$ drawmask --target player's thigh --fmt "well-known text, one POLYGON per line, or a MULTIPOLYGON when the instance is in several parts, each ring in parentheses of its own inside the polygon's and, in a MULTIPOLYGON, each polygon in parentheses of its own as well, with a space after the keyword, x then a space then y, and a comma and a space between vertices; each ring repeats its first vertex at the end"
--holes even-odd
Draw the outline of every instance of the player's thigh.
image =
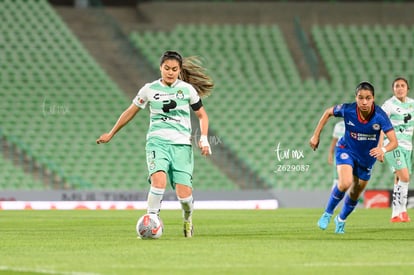
MULTIPOLYGON (((409 161, 411 164, 411 160, 408 160, 406 156, 406 153, 402 148, 398 147, 396 149, 386 153, 385 158, 389 166, 391 167, 392 171, 400 170, 404 168, 407 168, 408 163, 406 162, 409 161)), ((411 154, 408 155, 411 156, 411 154)))
MULTIPOLYGON (((193 174, 194 164, 194 159, 192 147, 189 145, 177 145, 173 147, 172 153, 171 157, 173 160, 171 164, 171 169, 173 172, 173 177, 176 172, 178 176, 182 173, 186 174, 191 175, 193 174)), ((179 178, 176 178, 175 182, 180 183, 179 178)), ((187 177, 184 174, 183 177, 187 177)))
POLYGON ((387 153, 386 152, 385 158, 387 162, 390 167, 391 171, 395 173, 399 180, 406 182, 410 181, 410 176, 412 168, 411 169, 412 165, 411 156, 412 156, 411 151, 399 147, 394 150, 387 153))
MULTIPOLYGON (((172 162, 170 174, 172 186, 174 188, 179 188, 178 184, 186 186, 190 189, 192 189, 192 177, 194 166, 194 160, 192 147, 188 145, 179 145, 174 147, 174 149, 172 153, 172 157, 174 161, 172 162)), ((183 189, 188 189, 186 188, 180 188, 183 189)), ((177 193, 179 190, 177 189, 177 193)))
POLYGON ((338 186, 339 190, 344 191, 348 190, 348 188, 352 185, 354 177, 353 174, 353 166, 350 164, 339 164, 337 165, 338 177, 338 186))
POLYGON ((336 147, 335 158, 335 160, 337 168, 338 178, 338 186, 339 190, 344 191, 345 191, 351 186, 353 182, 353 178, 354 160, 353 155, 351 151, 345 148, 336 147))
POLYGON ((411 175, 412 171, 412 151, 410 150, 405 150, 404 148, 404 158, 406 165, 409 175, 411 175))
POLYGON ((160 175, 154 173, 161 171, 162 171, 166 174, 169 170, 170 163, 168 150, 166 150, 164 146, 159 145, 150 143, 152 144, 147 144, 146 149, 146 159, 147 163, 148 173, 151 178, 152 174, 153 176, 159 178, 160 175))

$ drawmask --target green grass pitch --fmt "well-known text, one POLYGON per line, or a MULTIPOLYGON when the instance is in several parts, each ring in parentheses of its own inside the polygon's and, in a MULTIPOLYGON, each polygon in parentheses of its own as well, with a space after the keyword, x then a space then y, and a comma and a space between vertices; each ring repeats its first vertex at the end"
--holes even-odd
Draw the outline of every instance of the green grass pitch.
POLYGON ((323 209, 279 209, 277 210, 212 210, 196 210, 194 214, 195 236, 191 239, 184 239, 182 232, 181 212, 176 210, 164 210, 160 212, 166 228, 160 240, 141 240, 136 238, 135 225, 137 219, 144 211, 81 210, 77 211, 54 210, 48 211, 0 211, 0 274, 71 274, 75 275, 106 274, 308 274, 414 274, 414 222, 395 224, 389 223, 390 209, 357 209, 348 219, 345 235, 333 234, 334 227, 333 220, 326 231, 322 231, 315 225, 323 209))

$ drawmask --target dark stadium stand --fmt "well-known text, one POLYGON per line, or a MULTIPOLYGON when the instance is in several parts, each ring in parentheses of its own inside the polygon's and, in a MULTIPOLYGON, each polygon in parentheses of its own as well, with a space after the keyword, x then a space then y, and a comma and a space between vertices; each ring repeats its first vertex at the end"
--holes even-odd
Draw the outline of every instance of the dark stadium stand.
MULTIPOLYGON (((389 85, 395 76, 403 74, 410 80, 414 78, 413 73, 409 70, 412 66, 407 57, 414 53, 410 42, 414 38, 412 29, 405 26, 346 26, 341 25, 320 27, 316 25, 312 28, 312 37, 315 43, 329 74, 330 82, 323 78, 316 81, 311 79, 301 81, 282 35, 277 26, 257 25, 178 25, 170 32, 148 32, 131 34, 131 40, 153 63, 156 68, 158 60, 152 58, 154 52, 159 52, 171 47, 181 48, 184 55, 199 55, 204 57, 217 84, 216 95, 205 101, 212 118, 212 126, 239 158, 243 159, 274 188, 316 189, 331 172, 321 160, 313 160, 309 162, 312 170, 312 180, 302 175, 275 175, 273 167, 277 162, 275 155, 270 153, 278 143, 285 145, 290 144, 286 151, 303 150, 307 157, 311 156, 305 145, 309 137, 311 128, 325 107, 329 107, 329 101, 333 104, 353 100, 352 92, 356 84, 365 79, 376 84, 377 92, 377 102, 382 102, 390 96, 389 85), (227 114, 232 119, 223 119, 223 113, 227 114), (306 110, 306 117, 298 110, 306 110), (308 106, 321 106, 321 108, 308 108, 308 106), (401 48, 401 40, 406 46, 401 48)), ((379 164, 373 177, 372 184, 373 188, 380 188, 386 186, 390 177, 386 166, 379 164)))
MULTIPOLYGON (((305 121, 314 115, 304 118, 296 111, 319 99, 315 96, 321 88, 326 90, 327 81, 316 82, 311 80, 302 83, 283 37, 277 25, 178 25, 170 32, 148 32, 131 34, 131 40, 153 63, 154 68, 158 68, 158 60, 153 57, 155 52, 161 52, 170 47, 180 48, 184 56, 197 55, 202 56, 211 73, 216 84, 215 94, 205 100, 206 107, 211 117, 211 126, 230 149, 232 150, 266 181, 269 187, 278 188, 313 188, 312 182, 302 180, 298 177, 291 181, 285 179, 289 176, 284 173, 275 173, 278 162, 275 152, 278 144, 282 144, 284 150, 309 151, 305 146, 309 133, 303 130, 305 121)), ((315 173, 322 176, 324 171, 314 167, 315 173)), ((291 159, 283 161, 284 165, 295 161, 291 159)), ((312 109, 315 114, 319 111, 312 109)))
MULTIPOLYGON (((145 110, 109 144, 98 146, 94 142, 101 133, 109 130, 120 114, 131 102, 92 58, 46 1, 0 1, 1 22, 0 31, 4 35, 5 43, 1 44, 6 60, 2 64, 2 85, 1 117, 8 118, 0 122, 5 138, 15 136, 28 147, 37 163, 44 163, 61 177, 62 185, 57 188, 92 189, 147 190, 145 151, 145 136, 148 120, 148 114, 145 110)), ((203 160, 203 169, 197 169, 195 173, 196 180, 203 180, 206 188, 222 188, 233 189, 237 187, 216 169, 214 165, 203 160)), ((35 185, 29 175, 23 176, 20 168, 12 169, 13 165, 9 165, 2 170, 2 176, 5 180, 2 187, 25 189, 35 185)))
MULTIPOLYGON (((179 49, 185 56, 200 55, 216 83, 214 94, 204 100, 216 139, 242 163, 248 166, 268 188, 298 190, 326 189, 330 184, 331 167, 327 165, 325 152, 313 153, 307 143, 312 130, 323 110, 333 104, 353 100, 353 88, 362 80, 373 81, 377 91, 376 101, 380 104, 391 95, 390 85, 393 78, 401 74, 414 82, 412 63, 414 32, 411 26, 384 24, 308 24, 310 37, 328 74, 317 79, 304 77, 288 40, 278 24, 242 23, 192 23, 180 22, 167 31, 154 27, 131 33, 130 38, 135 47, 152 65, 152 70, 157 72, 160 53, 168 49, 179 49), (276 171, 287 167, 293 167, 307 171, 276 171)), ((146 190, 145 137, 149 115, 145 110, 110 143, 99 147, 93 142, 102 133, 109 130, 119 115, 130 103, 130 99, 101 67, 46 0, 28 1, 2 0, 0 4, 1 34, 0 48, 5 60, 0 63, 0 115, 5 118, 0 125, 8 146, 22 150, 34 158, 37 166, 44 166, 55 175, 57 184, 51 185, 25 173, 4 155, 1 160, 2 176, 8 182, 2 182, 0 189, 43 189, 58 188, 83 189, 146 190)), ((195 179, 199 190, 232 190, 240 188, 236 179, 229 177, 228 169, 237 175, 239 166, 231 164, 226 167, 201 157, 195 149, 195 179)), ((374 189, 388 186, 392 180, 387 165, 377 164, 370 184, 374 189)), ((320 151, 327 151, 332 123, 327 128, 321 141, 320 151)), ((254 179, 249 188, 256 185, 254 179)))

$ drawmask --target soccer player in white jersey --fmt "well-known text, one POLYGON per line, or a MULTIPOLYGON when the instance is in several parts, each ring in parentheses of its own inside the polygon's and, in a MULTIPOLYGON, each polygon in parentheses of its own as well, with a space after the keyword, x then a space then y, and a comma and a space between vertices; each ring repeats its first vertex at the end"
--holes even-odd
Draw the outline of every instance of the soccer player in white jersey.
POLYGON ((337 185, 338 181, 338 175, 336 167, 334 158, 336 145, 339 139, 344 135, 345 129, 345 125, 343 120, 341 120, 335 124, 334 127, 332 135, 331 143, 329 149, 328 160, 328 164, 333 165, 333 183, 332 188, 337 185))
POLYGON ((193 156, 191 136, 190 106, 195 113, 199 120, 201 136, 198 144, 202 155, 210 155, 211 151, 207 136, 209 119, 200 98, 209 94, 212 90, 214 85, 211 78, 206 74, 198 59, 194 57, 184 58, 176 51, 167 51, 161 56, 160 65, 161 79, 148 83, 141 88, 131 104, 121 115, 110 132, 102 135, 97 139, 97 143, 106 143, 142 109, 149 105, 150 113, 150 122, 147 134, 146 150, 149 179, 151 184, 147 200, 147 213, 159 214, 161 203, 167 184, 168 178, 170 184, 175 191, 183 209, 184 229, 184 237, 193 237, 193 226, 192 222, 193 204, 192 188, 193 156))
MULTIPOLYGON (((394 127, 398 141, 399 146, 393 152, 387 152, 384 156, 395 176, 393 195, 391 222, 409 222, 410 219, 407 213, 407 205, 408 189, 412 167, 411 156, 412 158, 412 143, 414 127, 414 99, 408 97, 409 85, 407 80, 402 77, 398 77, 392 82, 393 96, 384 102, 382 107, 383 109, 389 117, 394 127)), ((388 140, 384 136, 384 145, 388 144, 388 140)))

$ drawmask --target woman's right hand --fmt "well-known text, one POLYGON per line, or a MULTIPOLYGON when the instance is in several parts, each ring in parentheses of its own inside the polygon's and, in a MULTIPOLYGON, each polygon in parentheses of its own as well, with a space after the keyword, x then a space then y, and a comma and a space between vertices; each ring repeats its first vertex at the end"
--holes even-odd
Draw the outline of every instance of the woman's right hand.
POLYGON ((313 135, 310 140, 309 143, 310 147, 314 150, 316 150, 318 148, 319 142, 319 138, 317 136, 313 135))
POLYGON ((106 143, 110 141, 112 137, 113 136, 108 133, 105 133, 101 135, 96 141, 97 144, 104 143, 106 143))

